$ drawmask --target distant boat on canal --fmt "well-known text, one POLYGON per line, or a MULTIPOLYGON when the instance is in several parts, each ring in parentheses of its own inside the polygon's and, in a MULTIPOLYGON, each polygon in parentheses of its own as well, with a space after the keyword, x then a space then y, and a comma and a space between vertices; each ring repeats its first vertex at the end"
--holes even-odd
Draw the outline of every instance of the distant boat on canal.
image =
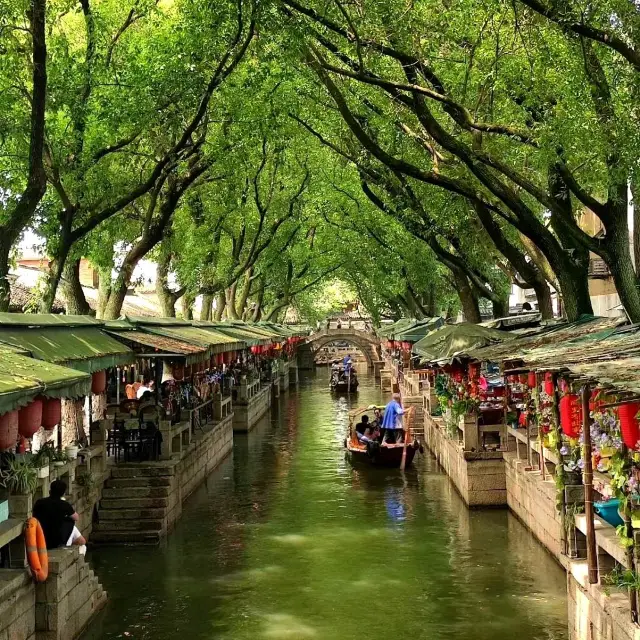
POLYGON ((368 464, 377 466, 405 468, 410 466, 417 452, 422 451, 422 446, 415 436, 413 430, 415 411, 414 407, 410 407, 404 417, 405 421, 404 441, 400 443, 382 443, 378 437, 375 441, 365 442, 359 441, 356 426, 365 414, 369 416, 369 422, 375 422, 372 415, 376 407, 353 409, 349 414, 349 420, 348 431, 344 443, 347 459, 353 464, 368 464))
POLYGON ((347 369, 343 365, 338 365, 334 362, 332 366, 330 382, 330 391, 338 393, 349 393, 357 391, 359 384, 356 372, 352 366, 347 369))

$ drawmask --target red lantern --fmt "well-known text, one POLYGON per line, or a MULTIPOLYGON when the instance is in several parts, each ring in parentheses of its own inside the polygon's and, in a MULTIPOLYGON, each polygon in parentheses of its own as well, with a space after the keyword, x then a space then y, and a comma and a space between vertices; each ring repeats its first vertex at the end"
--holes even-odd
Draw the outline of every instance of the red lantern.
POLYGON ((527 374, 522 373, 522 374, 519 375, 519 380, 520 384, 525 385, 527 384, 528 380, 527 374))
POLYGON ((640 402, 634 402, 621 405, 618 407, 618 411, 622 438, 625 445, 631 449, 635 449, 640 437, 640 429, 636 415, 640 412, 640 402))
POLYGON ((250 349, 251 353, 255 355, 258 353, 258 349, 257 346, 251 346, 250 349))
POLYGON ((57 425, 61 423, 61 398, 48 398, 43 400, 42 421, 42 426, 45 430, 50 431, 57 425))
POLYGON ((106 388, 106 370, 102 370, 93 373, 92 378, 91 390, 93 394, 100 394, 104 392, 106 388))
POLYGON ((570 438, 577 438, 580 434, 582 423, 582 409, 579 397, 575 394, 567 394, 562 396, 559 402, 560 422, 563 433, 570 438))
POLYGON ((478 380, 480 375, 480 362, 472 362, 474 363, 469 363, 468 368, 468 373, 471 380, 478 380))
POLYGON ((518 425, 521 427, 526 427, 527 425, 528 420, 527 413, 526 411, 522 411, 519 415, 518 420, 518 425))
POLYGON ((544 385, 545 393, 551 397, 554 393, 554 388, 553 377, 551 372, 547 372, 545 375, 545 380, 544 385))
POLYGON ((411 350, 411 343, 407 341, 403 342, 402 343, 402 349, 405 351, 410 352, 411 350))
POLYGON ((531 370, 528 374, 527 379, 527 383, 530 389, 533 389, 537 387, 537 377, 535 372, 531 370))
POLYGON ((181 364, 174 364, 172 368, 172 372, 173 378, 177 381, 182 381, 185 376, 185 369, 184 364, 180 363, 181 364))
POLYGON ((42 418, 43 404, 42 400, 36 398, 28 405, 19 410, 18 421, 18 430, 20 435, 27 439, 32 438, 35 433, 39 430, 42 424, 42 418))
POLYGON ((15 446, 18 438, 18 410, 14 410, 0 416, 0 450, 6 450, 15 446))
POLYGON ((222 353, 219 353, 215 355, 215 362, 216 366, 221 366, 223 363, 224 362, 222 353))

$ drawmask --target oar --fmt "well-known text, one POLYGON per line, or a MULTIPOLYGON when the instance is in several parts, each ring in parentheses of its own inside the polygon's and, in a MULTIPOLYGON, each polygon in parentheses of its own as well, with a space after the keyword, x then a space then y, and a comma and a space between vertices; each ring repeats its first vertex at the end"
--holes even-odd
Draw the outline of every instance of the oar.
POLYGON ((409 434, 409 413, 405 415, 406 419, 403 423, 404 431, 404 439, 402 456, 400 468, 401 471, 404 471, 406 466, 407 447, 407 443, 409 434))

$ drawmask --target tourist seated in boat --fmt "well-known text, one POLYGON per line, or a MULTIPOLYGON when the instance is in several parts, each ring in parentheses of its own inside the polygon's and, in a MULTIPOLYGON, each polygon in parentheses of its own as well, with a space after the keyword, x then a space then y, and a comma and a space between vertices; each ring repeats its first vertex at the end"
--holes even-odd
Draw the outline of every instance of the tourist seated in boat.
POLYGON ((382 424, 383 438, 382 443, 392 444, 401 443, 403 439, 404 432, 402 422, 402 415, 405 413, 401 403, 401 397, 399 393, 394 393, 390 402, 386 405, 382 424))
POLYGON ((380 436, 380 432, 377 426, 370 422, 369 416, 365 414, 362 417, 361 422, 357 423, 355 427, 357 437, 359 442, 366 443, 375 441, 380 436))

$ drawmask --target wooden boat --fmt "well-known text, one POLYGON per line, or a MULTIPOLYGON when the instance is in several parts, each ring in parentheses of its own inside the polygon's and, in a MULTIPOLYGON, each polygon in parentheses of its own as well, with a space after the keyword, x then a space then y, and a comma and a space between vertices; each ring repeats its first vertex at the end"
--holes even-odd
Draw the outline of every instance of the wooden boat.
POLYGON ((405 439, 403 443, 391 444, 375 442, 363 443, 358 440, 355 427, 361 416, 369 412, 370 421, 372 421, 373 408, 361 408, 353 410, 349 413, 349 423, 347 436, 344 443, 347 458, 354 464, 360 463, 378 466, 405 468, 410 466, 417 452, 422 450, 422 446, 416 438, 414 433, 415 407, 410 407, 404 416, 405 439))
POLYGON ((332 392, 343 393, 356 392, 359 386, 359 382, 355 371, 352 367, 347 374, 345 371, 343 366, 333 366, 332 369, 330 383, 330 389, 332 392))

